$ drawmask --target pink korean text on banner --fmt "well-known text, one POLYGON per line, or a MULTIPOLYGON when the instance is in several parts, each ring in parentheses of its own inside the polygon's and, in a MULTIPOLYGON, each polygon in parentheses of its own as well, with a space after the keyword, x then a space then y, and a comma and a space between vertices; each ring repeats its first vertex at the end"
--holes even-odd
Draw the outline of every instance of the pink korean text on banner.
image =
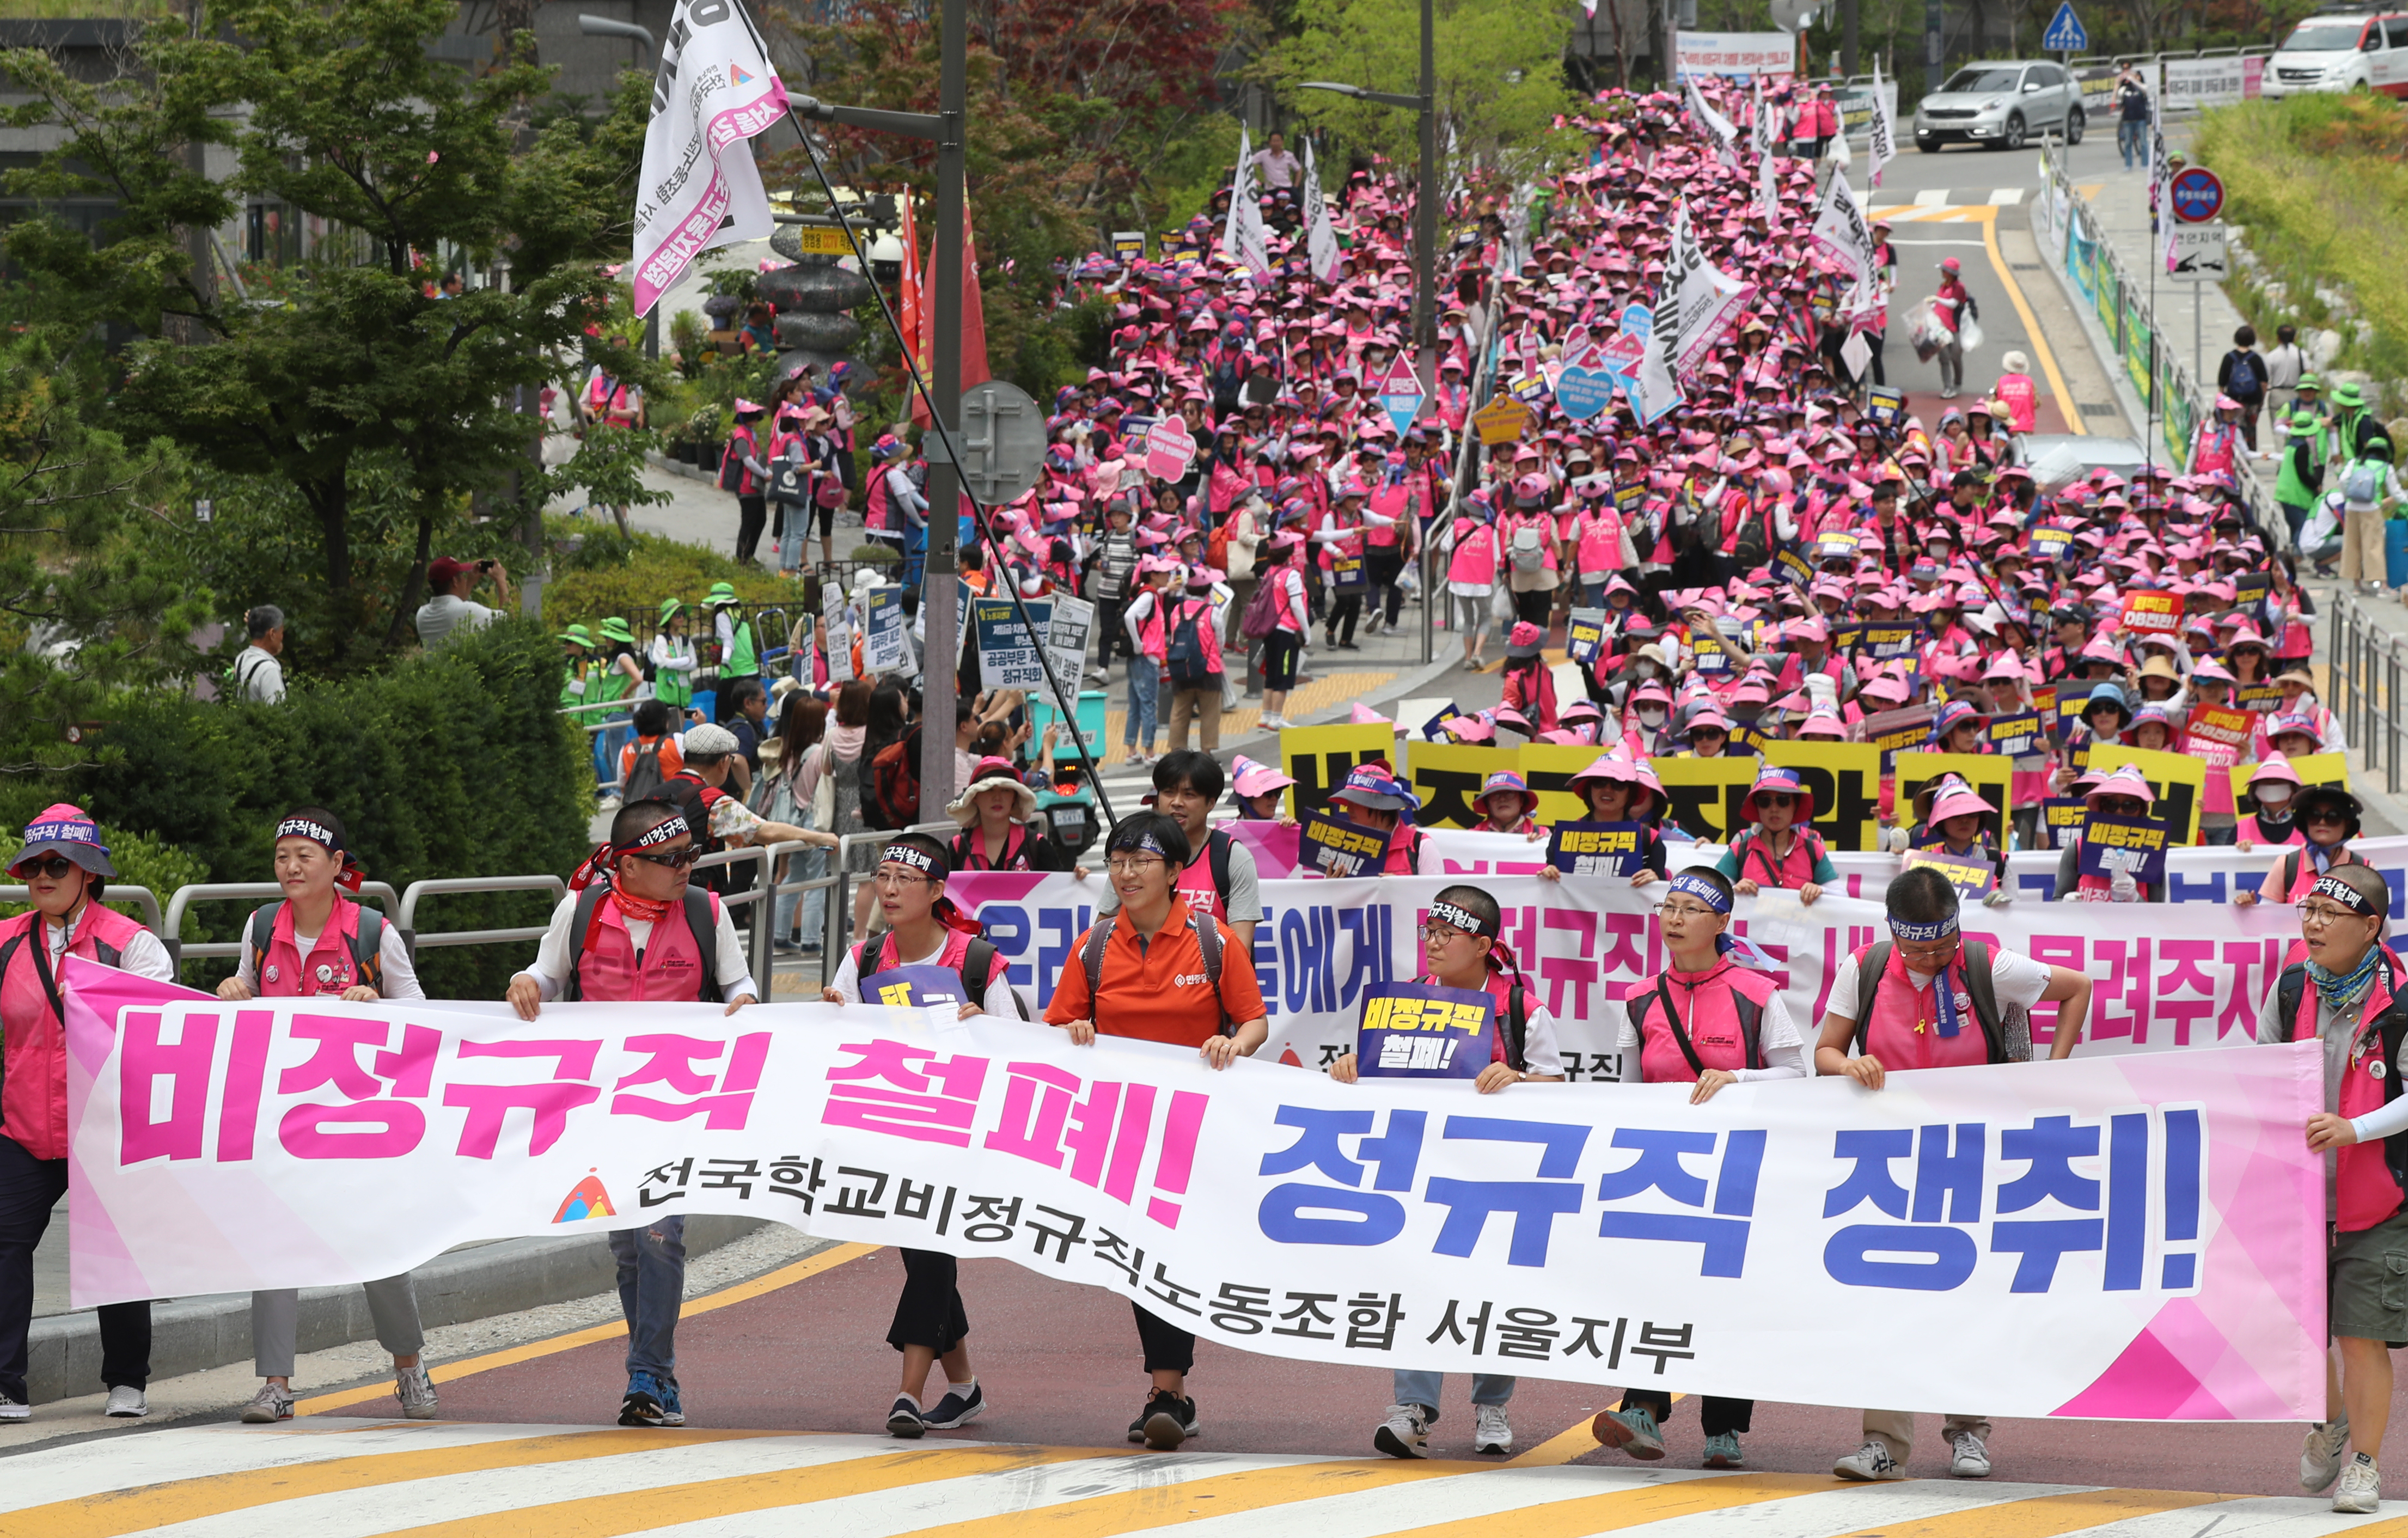
POLYGON ((738 0, 679 0, 659 65, 645 142, 634 219, 633 299, 637 314, 647 314, 704 251, 771 235, 773 216, 748 143, 786 115, 787 93, 738 0))
POLYGON ((1334 1079, 1260 1056, 1214 1072, 1190 1049, 1105 1036, 1084 1048, 1044 1026, 856 1005, 554 1004, 531 1025, 496 1011, 287 999, 239 1007, 156 985, 92 985, 93 965, 73 959, 74 1303, 356 1282, 400 1272, 469 1240, 609 1232, 664 1212, 767 1217, 824 1238, 995 1258, 1130 1299, 1214 1343, 1293 1359, 1533 1377, 1771 1400, 2144 1420, 2307 1420, 2324 1393, 2322 1169, 2300 1128, 2322 1105, 2320 1048, 2306 1042, 1896 1073, 1882 1090, 1800 1081, 1737 1085, 1695 1106, 1687 1085, 1567 1085, 1526 1109, 1454 1082, 1334 1079), (1854 1331, 1798 1330, 1798 1318, 1877 1316, 1915 1352, 1867 1352, 1854 1331))

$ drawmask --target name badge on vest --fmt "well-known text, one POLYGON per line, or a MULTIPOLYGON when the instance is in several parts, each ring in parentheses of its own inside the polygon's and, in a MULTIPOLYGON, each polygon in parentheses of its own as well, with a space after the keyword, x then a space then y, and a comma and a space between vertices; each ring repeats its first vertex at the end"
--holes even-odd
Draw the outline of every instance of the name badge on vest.
POLYGON ((279 967, 273 963, 269 963, 265 968, 264 974, 264 981, 273 984, 279 980, 279 967))

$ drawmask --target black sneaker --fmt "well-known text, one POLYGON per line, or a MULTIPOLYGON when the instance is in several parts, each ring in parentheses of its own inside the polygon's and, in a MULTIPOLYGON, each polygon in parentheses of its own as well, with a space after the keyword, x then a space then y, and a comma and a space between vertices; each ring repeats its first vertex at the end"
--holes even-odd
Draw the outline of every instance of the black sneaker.
POLYGON ((987 1407, 981 1386, 973 1381, 967 1397, 950 1388, 937 1404, 923 1415, 922 1419, 927 1429, 941 1430, 959 1429, 978 1417, 987 1407))
POLYGON ((910 1440, 921 1439, 927 1428, 916 1401, 910 1395, 897 1395, 886 1421, 886 1430, 895 1437, 910 1440))
POLYGON ((1199 1434, 1195 1401, 1156 1389, 1150 1396, 1144 1411, 1130 1429, 1130 1441, 1142 1441, 1152 1451, 1175 1451, 1184 1440, 1199 1434))
POLYGON ((624 1398, 617 1423, 624 1427, 659 1428, 666 1425, 666 1417, 659 1401, 648 1392, 631 1389, 624 1398))

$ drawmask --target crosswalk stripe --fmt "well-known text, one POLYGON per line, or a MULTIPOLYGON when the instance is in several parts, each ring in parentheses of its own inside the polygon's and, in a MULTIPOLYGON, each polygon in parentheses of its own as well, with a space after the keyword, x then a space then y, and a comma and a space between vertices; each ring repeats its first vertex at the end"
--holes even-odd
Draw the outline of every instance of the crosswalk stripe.
POLYGON ((2217 1503, 2228 1497, 2211 1493, 2120 1488, 2092 1488, 1986 1503, 1959 1512, 1926 1516, 1875 1528, 1860 1528, 1842 1538, 2050 1538, 2098 1527, 2124 1518, 2217 1503))
POLYGON ((2393 1538, 2408 1531, 2408 1518, 2344 1516, 2330 1512, 2329 1497, 2250 1497, 2229 1499, 2210 1508, 2187 1508, 2124 1519, 2089 1530, 2082 1538, 2192 1538, 2202 1531, 2202 1518, 2214 1515, 2214 1538, 2324 1538, 2344 1531, 2356 1538, 2393 1538))
POLYGON ((2025 189, 2019 188, 1994 189, 1988 200, 1992 206, 2019 206, 2025 194, 2025 189))
POLYGON ((1939 190, 1925 190, 1916 192, 1912 199, 1913 205, 1920 207, 1934 207, 1945 205, 1949 202, 1949 194, 1945 189, 1939 190))
POLYGON ((1068 1502, 916 1530, 914 1538, 1004 1538, 1025 1532, 1041 1533, 1044 1538, 1103 1538, 1336 1497, 1355 1501, 1371 1493, 1429 1481, 1471 1478, 1497 1468, 1492 1464, 1432 1460, 1402 1463, 1383 1459, 1320 1461, 1242 1472, 1186 1482, 1168 1489, 1154 1488, 1097 1495, 1068 1502))
MULTIPOLYGON (((1586 1534, 1756 1505, 1834 1490, 1836 1483, 1830 1476, 1778 1473, 1739 1474, 1697 1474, 1667 1479, 1668 1471, 1653 1477, 1663 1482, 1600 1493, 1586 1489, 1568 1490, 1563 1498, 1516 1508, 1512 1519, 1513 1538, 1581 1538, 1586 1534)), ((1467 1517, 1403 1530, 1396 1538, 1475 1538, 1492 1530, 1486 1518, 1467 1517)))
POLYGON ((655 1449, 664 1435, 685 1446, 769 1437, 778 1433, 758 1431, 653 1431, 613 1429, 353 1456, 186 1478, 12 1512, 0 1524, 0 1534, 39 1534, 41 1538, 103 1538, 322 1493, 349 1492, 411 1480, 438 1479, 481 1470, 601 1459, 655 1449))

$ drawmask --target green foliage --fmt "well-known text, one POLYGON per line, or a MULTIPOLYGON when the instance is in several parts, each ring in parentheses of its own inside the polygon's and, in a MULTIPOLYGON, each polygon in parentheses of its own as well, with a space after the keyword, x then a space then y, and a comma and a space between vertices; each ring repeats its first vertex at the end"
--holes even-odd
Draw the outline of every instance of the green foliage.
POLYGON ((2251 282, 2229 286, 2238 305, 2267 338, 2281 322, 2336 326, 2345 339, 2339 366, 2371 371, 2380 380, 2408 379, 2408 277, 2396 259, 2397 235, 2408 219, 2408 109, 2390 98, 2367 94, 2306 94, 2244 103, 2205 113, 2195 139, 2194 161, 2215 167, 2228 188, 2228 219, 2247 228, 2247 241, 2269 275, 2284 282, 2288 295, 2276 307, 2251 282), (2347 285, 2371 333, 2361 340, 2347 321, 2328 314, 2314 290, 2337 279, 2347 285))
POLYGON ((582 537, 579 549, 555 556, 555 577, 543 590, 544 628, 555 635, 571 623, 595 624, 607 615, 618 615, 640 625, 656 619, 661 602, 671 596, 697 604, 714 582, 729 582, 747 605, 781 604, 796 611, 809 587, 756 567, 744 567, 714 550, 640 531, 623 536, 607 524, 548 519, 547 529, 557 549, 565 539, 582 537))
MULTIPOLYGON (((209 878, 201 861, 186 851, 155 837, 103 824, 99 831, 118 874, 108 884, 117 888, 139 886, 149 888, 158 899, 164 919, 165 906, 177 887, 206 883, 209 878)), ((13 830, 0 830, 0 870, 13 862, 22 846, 22 834, 13 830)), ((150 916, 138 902, 128 898, 111 898, 105 894, 102 904, 138 921, 148 922, 150 916)), ((194 941, 203 939, 198 916, 188 912, 179 939, 194 941)), ((0 919, 25 913, 28 903, 0 904, 0 919)))
POLYGON ((1183 121, 1177 135, 1142 171, 1131 200, 1136 206, 1136 221, 1128 226, 1154 234, 1182 228, 1190 218, 1208 208, 1215 192, 1227 184, 1237 158, 1241 125, 1235 116, 1212 114, 1183 121))
MULTIPOLYGON (((115 704, 106 732, 110 753, 74 781, 81 802, 101 824, 171 842, 213 883, 271 880, 274 824, 294 805, 322 803, 343 817, 366 875, 401 889, 416 879, 570 871, 585 852, 594 799, 585 735, 555 713, 562 670, 557 644, 538 625, 509 620, 463 636, 437 652, 408 658, 383 674, 328 685, 298 684, 282 705, 206 704, 162 691, 129 693, 115 704)), ((494 998, 534 952, 532 944, 429 949, 419 955, 419 972, 431 997, 494 998)), ((431 898, 424 925, 446 929, 538 925, 550 913, 542 894, 499 894, 431 898)), ((216 904, 202 918, 208 938, 233 939, 244 918, 238 904, 216 904)))

